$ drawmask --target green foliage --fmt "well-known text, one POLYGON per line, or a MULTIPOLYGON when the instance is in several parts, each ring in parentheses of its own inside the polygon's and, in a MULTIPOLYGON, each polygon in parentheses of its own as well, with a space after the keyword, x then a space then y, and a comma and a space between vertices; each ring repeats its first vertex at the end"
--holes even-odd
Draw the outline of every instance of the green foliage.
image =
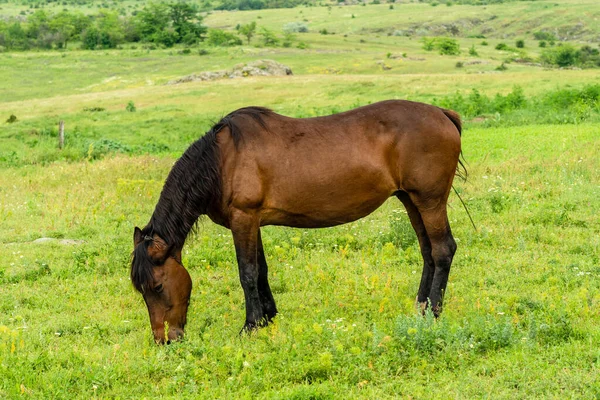
POLYGON ((281 43, 283 48, 288 48, 292 47, 293 43, 296 39, 296 35, 295 34, 290 32, 285 32, 284 35, 283 39, 281 43))
POLYGON ((423 49, 427 51, 437 50, 441 55, 456 55, 460 54, 460 45, 456 39, 441 37, 437 37, 435 38, 423 38, 423 49))
POLYGON ((246 37, 248 45, 249 43, 250 45, 251 38, 255 36, 257 25, 255 21, 253 21, 250 23, 239 26, 238 32, 242 35, 246 37))
POLYGON ((208 33, 207 43, 212 46, 225 46, 223 47, 237 46, 242 44, 242 40, 236 35, 232 33, 218 29, 210 29, 208 33))
POLYGON ((203 39, 208 29, 202 23, 203 19, 196 7, 184 2, 177 3, 149 3, 139 12, 134 16, 133 23, 139 33, 140 40, 160 44, 167 47, 170 47, 178 43, 184 43, 190 45, 194 44, 198 41, 203 39))
POLYGON ((280 41, 279 39, 274 32, 264 27, 261 27, 259 35, 260 35, 262 45, 266 47, 274 47, 278 45, 279 45, 280 41))
POLYGON ((41 10, 36 11, 27 17, 26 21, 16 20, 7 25, 0 22, 0 45, 8 49, 25 50, 34 47, 46 49, 57 48, 66 49, 70 41, 81 41, 82 49, 102 49, 115 48, 123 42, 147 41, 169 47, 177 43, 194 44, 201 40, 207 29, 201 24, 202 20, 196 7, 186 3, 149 3, 133 16, 122 16, 115 10, 101 10, 95 15, 87 16, 80 12, 71 12, 66 9, 54 14, 41 10))
POLYGON ((584 67, 600 67, 600 54, 599 50, 593 48, 588 45, 584 45, 580 49, 576 49, 573 45, 567 44, 562 44, 558 46, 544 49, 541 54, 540 58, 543 63, 550 65, 555 65, 561 67, 577 66, 584 67))
POLYGON ((472 45, 469 50, 469 55, 473 56, 477 56, 479 55, 475 47, 475 45, 472 45))
POLYGON ((276 8, 292 8, 304 3, 306 3, 306 0, 224 0, 214 9, 219 10, 254 10, 276 8))
POLYGON ((129 101, 127 105, 126 106, 126 111, 131 112, 135 112, 136 110, 136 109, 135 105, 133 101, 129 101))
POLYGON ((571 66, 576 64, 578 60, 578 53, 575 47, 568 44, 564 44, 564 45, 549 49, 544 50, 541 55, 541 59, 544 63, 556 65, 562 67, 571 66))
POLYGON ((545 31, 535 31, 533 35, 534 39, 540 41, 556 41, 557 39, 553 33, 545 31))
POLYGON ((501 43, 503 42, 499 43, 495 46, 496 51, 497 50, 508 50, 510 49, 508 45, 505 43, 501 43))
MULTIPOLYGON (((579 89, 563 89, 552 91, 531 99, 525 98, 522 87, 516 86, 506 95, 497 94, 492 99, 474 88, 468 96, 464 96, 459 92, 439 100, 439 104, 443 107, 452 109, 460 113, 465 118, 472 118, 484 115, 496 115, 494 119, 487 122, 488 124, 517 123, 531 123, 535 122, 558 123, 579 123, 593 118, 600 113, 600 85, 594 84, 585 86, 579 89)), ((498 209, 499 203, 491 205, 494 209, 498 209)))
POLYGON ((283 31, 287 33, 305 33, 309 31, 308 29, 308 25, 305 23, 295 21, 297 22, 293 22, 287 23, 283 26, 283 31))
POLYGON ((520 39, 518 40, 517 40, 515 44, 517 48, 523 48, 525 47, 525 43, 524 40, 520 39))
POLYGON ((502 62, 499 66, 495 68, 495 70, 500 71, 506 71, 508 68, 505 62, 502 62))

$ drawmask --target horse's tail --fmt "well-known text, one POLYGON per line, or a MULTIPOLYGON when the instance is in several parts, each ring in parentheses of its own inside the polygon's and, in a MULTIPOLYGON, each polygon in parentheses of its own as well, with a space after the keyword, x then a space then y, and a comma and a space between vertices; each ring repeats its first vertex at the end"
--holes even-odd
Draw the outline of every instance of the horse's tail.
MULTIPOLYGON (((441 110, 452 123, 454 124, 458 131, 459 135, 462 135, 462 122, 459 114, 454 111, 446 109, 440 108, 441 110)), ((467 180, 468 173, 465 165, 463 161, 464 157, 461 149, 460 155, 456 172, 456 175, 461 178, 465 181, 467 180)))
POLYGON ((447 116, 456 127, 460 136, 462 133, 462 124, 461 119, 459 114, 452 110, 445 109, 441 108, 442 112, 447 116))
MULTIPOLYGON (((441 108, 442 111, 446 116, 456 127, 458 131, 459 135, 462 135, 462 122, 459 114, 454 111, 441 108)), ((456 175, 463 179, 466 182, 468 174, 465 164, 463 163, 464 157, 461 149, 456 172, 456 175)), ((466 205, 458 192, 454 186, 452 186, 455 193, 458 197, 466 211, 469 218, 476 232, 477 230, 476 226, 466 205)))

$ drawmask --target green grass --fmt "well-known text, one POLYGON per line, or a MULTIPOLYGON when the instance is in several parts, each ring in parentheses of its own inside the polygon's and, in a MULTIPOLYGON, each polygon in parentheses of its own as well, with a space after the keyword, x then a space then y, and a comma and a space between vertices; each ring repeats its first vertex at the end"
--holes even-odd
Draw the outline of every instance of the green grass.
POLYGON ((596 1, 590 0, 582 0, 564 1, 526 1, 484 6, 454 5, 450 7, 443 5, 436 7, 422 3, 397 4, 391 11, 388 4, 360 6, 333 6, 329 8, 317 7, 239 12, 220 11, 211 13, 205 21, 208 26, 222 28, 231 28, 255 20, 258 26, 264 26, 270 29, 279 30, 287 23, 296 21, 306 23, 311 32, 318 32, 322 29, 341 35, 365 34, 371 36, 392 34, 396 31, 412 32, 421 36, 450 36, 452 31, 447 28, 453 24, 458 30, 458 36, 483 35, 490 38, 519 38, 533 40, 533 32, 547 29, 571 40, 595 40, 600 32, 598 25, 594 20, 600 16, 596 1))
POLYGON ((184 261, 195 282, 185 342, 159 348, 152 343, 143 302, 127 280, 131 228, 147 221, 173 159, 148 157, 116 157, 90 163, 56 163, 46 167, 5 168, 0 179, 1 258, 5 261, 0 273, 2 314, 0 394, 11 397, 23 392, 38 397, 190 396, 215 397, 245 397, 253 394, 266 398, 348 395, 365 398, 405 396, 464 397, 553 397, 565 390, 580 398, 598 395, 598 288, 598 187, 600 166, 596 156, 600 131, 597 125, 526 126, 512 129, 468 129, 464 136, 464 150, 470 166, 471 181, 456 185, 469 205, 479 230, 475 233, 455 196, 451 199, 450 218, 459 244, 443 317, 437 323, 415 316, 413 306, 420 270, 419 252, 399 202, 391 201, 367 219, 336 228, 316 231, 268 227, 263 234, 272 273, 272 285, 281 313, 274 325, 250 337, 238 338, 244 310, 230 234, 206 220, 185 248, 184 261), (82 245, 32 244, 39 237, 73 238, 86 241, 82 245))
MULTIPOLYGON (((598 70, 562 70, 512 63, 502 73, 495 68, 516 54, 493 49, 506 36, 525 39, 528 55, 538 57, 539 49, 528 38, 535 30, 583 22, 583 42, 597 36, 595 1, 520 2, 482 7, 414 4, 332 7, 330 16, 327 7, 214 13, 205 20, 210 27, 230 27, 252 21, 279 31, 284 23, 307 18, 311 33, 296 35, 310 48, 208 48, 209 55, 178 55, 178 49, 149 50, 127 45, 123 50, 0 53, 0 268, 0 398, 341 398, 599 398, 600 222, 600 128, 597 102, 560 107, 567 93, 598 82, 598 70), (204 219, 184 250, 183 261, 195 282, 184 342, 160 347, 153 343, 145 305, 128 280, 133 227, 147 223, 171 165, 184 149, 223 115, 246 104, 268 106, 286 115, 304 117, 325 114, 384 99, 399 98, 430 102, 457 101, 456 92, 463 94, 466 111, 472 104, 473 89, 489 97, 512 92, 519 85, 530 107, 500 114, 486 111, 466 120, 462 146, 471 178, 454 183, 478 225, 475 231, 455 194, 451 194, 449 216, 459 247, 451 274, 444 315, 437 321, 416 315, 414 304, 422 263, 414 234, 399 201, 391 200, 368 218, 332 229, 311 230, 265 227, 263 234, 273 289, 280 313, 274 324, 248 337, 237 336, 244 319, 244 305, 230 232, 204 219), (387 36, 388 31, 436 20, 437 24, 476 17, 487 21, 464 34, 476 34, 489 25, 488 46, 480 45, 482 39, 459 37, 460 56, 443 56, 424 50, 418 38, 387 36), (268 57, 291 66, 295 76, 239 79, 165 86, 169 80, 200 71, 228 69, 239 63, 268 57), (66 121, 66 148, 57 150, 57 121, 66 121), (560 93, 551 103, 540 102, 551 93, 560 93), (467 55, 473 44, 480 56, 467 55), (106 109, 99 112, 83 111, 94 106, 106 109), (44 243, 33 243, 38 238, 57 239, 44 243), (336 35, 317 34, 324 27, 336 35), (131 100, 138 111, 125 110, 131 100), (14 113, 17 122, 4 123, 14 113)), ((1 4, 3 15, 16 5, 1 4)))

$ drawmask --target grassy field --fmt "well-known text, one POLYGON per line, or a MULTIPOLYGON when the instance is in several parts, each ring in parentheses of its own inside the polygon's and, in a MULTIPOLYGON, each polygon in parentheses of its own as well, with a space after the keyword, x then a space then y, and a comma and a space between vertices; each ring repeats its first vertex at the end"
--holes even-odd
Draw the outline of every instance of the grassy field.
MULTIPOLYGON (((393 398, 600 398, 600 221, 600 106, 597 101, 576 103, 570 114, 555 104, 541 117, 532 111, 543 97, 560 90, 575 90, 600 81, 599 70, 563 70, 513 63, 504 72, 495 69, 513 54, 493 49, 498 42, 524 37, 530 56, 540 51, 525 32, 582 21, 586 29, 582 40, 593 40, 599 8, 593 1, 583 1, 521 2, 482 7, 413 4, 314 8, 209 14, 205 22, 212 27, 230 27, 254 20, 278 31, 285 22, 307 18, 312 33, 296 35, 310 46, 306 49, 242 47, 229 49, 203 47, 210 54, 181 54, 178 49, 125 48, 120 50, 10 53, 0 55, 0 197, 0 398, 270 398, 274 399, 393 398), (438 321, 417 315, 413 306, 421 271, 419 248, 401 203, 392 199, 368 218, 332 229, 308 230, 267 227, 263 231, 273 290, 280 312, 274 324, 248 337, 237 336, 245 314, 230 232, 204 219, 184 250, 183 261, 195 282, 184 342, 160 347, 153 343, 143 300, 128 280, 133 227, 147 223, 169 169, 181 152, 223 115, 244 105, 264 105, 291 116, 321 115, 388 98, 401 98, 438 103, 459 91, 467 96, 475 90, 487 96, 510 93, 521 86, 529 108, 518 111, 533 118, 483 114, 466 121, 462 139, 470 180, 455 183, 478 225, 475 231, 455 194, 450 199, 450 219, 459 247, 451 274, 444 314, 438 321), (495 29, 484 47, 479 39, 460 37, 461 55, 445 56, 423 50, 418 37, 387 36, 388 29, 403 29, 428 20, 441 22, 477 16, 495 29), (239 63, 268 57, 291 66, 294 76, 250 78, 166 85, 169 80, 200 71, 228 69, 239 63), (57 150, 57 121, 66 122, 66 147, 57 150), (467 50, 475 44, 480 56, 470 57, 467 50), (317 34, 322 28, 337 32, 334 36, 317 34), (18 121, 4 124, 12 113, 18 121), (456 68, 456 62, 477 62, 456 68), (132 101, 138 111, 125 110, 132 101)), ((9 9, 20 10, 12 4, 2 4, 2 13, 9 9)), ((479 33, 480 24, 464 35, 479 33)))

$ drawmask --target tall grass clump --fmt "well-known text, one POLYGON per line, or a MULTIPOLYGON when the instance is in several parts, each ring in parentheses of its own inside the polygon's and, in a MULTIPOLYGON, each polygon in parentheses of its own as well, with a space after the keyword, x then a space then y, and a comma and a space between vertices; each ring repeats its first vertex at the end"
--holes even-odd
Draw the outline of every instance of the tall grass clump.
POLYGON ((510 125, 540 123, 578 123, 586 121, 595 121, 600 119, 600 84, 592 84, 579 88, 559 89, 530 98, 525 97, 522 87, 516 86, 507 95, 497 94, 491 98, 476 89, 467 94, 458 92, 437 101, 440 106, 458 111, 465 119, 472 119, 478 117, 483 117, 487 124, 498 125, 510 125))

